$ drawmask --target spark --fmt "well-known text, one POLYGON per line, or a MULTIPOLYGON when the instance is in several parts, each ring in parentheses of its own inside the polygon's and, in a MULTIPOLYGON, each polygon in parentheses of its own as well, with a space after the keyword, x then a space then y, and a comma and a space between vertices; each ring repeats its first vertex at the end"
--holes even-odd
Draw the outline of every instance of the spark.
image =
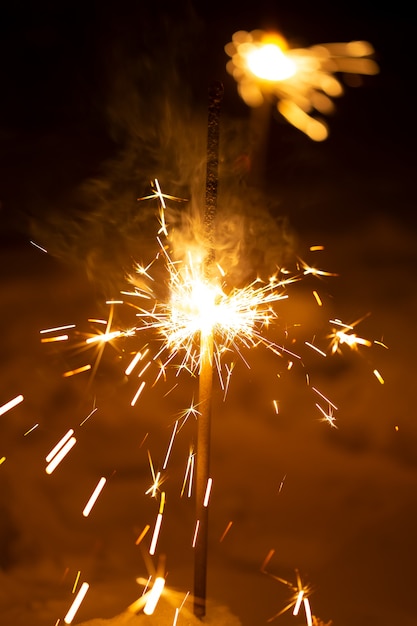
POLYGON ((48 253, 48 251, 44 248, 32 240, 30 240, 30 244, 32 245, 41 251, 45 253, 48 253))
POLYGON ((71 429, 61 440, 49 454, 46 458, 48 464, 45 470, 47 474, 51 474, 65 457, 75 444, 76 442, 76 438, 72 436, 73 430, 71 429))
POLYGON ((150 525, 147 524, 142 531, 138 537, 135 542, 135 545, 139 545, 146 535, 150 529, 150 525))
POLYGON ((285 474, 282 479, 280 483, 280 485, 278 491, 280 494, 284 486, 284 481, 285 483, 286 477, 287 475, 285 474))
POLYGON ((0 407, 0 416, 4 414, 21 403, 24 399, 23 395, 19 395, 17 396, 0 407))
POLYGON ((69 338, 70 337, 66 334, 62 335, 49 337, 44 337, 41 339, 41 343, 50 343, 62 341, 67 341, 69 338))
POLYGON ((192 543, 192 547, 195 548, 197 541, 198 534, 200 525, 200 520, 196 520, 195 528, 192 543))
POLYGON ((229 521, 219 540, 219 542, 222 542, 230 530, 233 524, 233 521, 229 521))
POLYGON ((336 326, 327 337, 331 341, 330 345, 332 354, 337 353, 341 353, 340 346, 345 344, 353 350, 357 350, 359 345, 370 347, 372 346, 372 341, 359 337, 354 333, 352 332, 357 324, 367 317, 367 315, 350 324, 346 324, 338 319, 329 320, 330 323, 336 326), (337 327, 341 327, 338 330, 337 327))
POLYGON ((74 433, 74 429, 69 429, 67 432, 56 445, 50 452, 46 457, 46 462, 50 462, 52 459, 64 445, 70 438, 74 433))
POLYGON ((168 462, 174 440, 175 437, 177 432, 178 426, 178 420, 176 420, 174 426, 170 441, 168 447, 164 462, 162 468, 164 470, 165 470, 168 462))
POLYGON ((189 595, 189 592, 187 592, 180 606, 180 607, 175 609, 175 613, 173 622, 172 626, 176 626, 180 612, 182 609, 189 595))
POLYGON ((64 372, 63 375, 65 378, 73 376, 83 372, 91 370, 91 364, 86 364, 86 365, 78 367, 78 368, 64 372))
POLYGON ((315 141, 324 141, 328 135, 327 125, 315 114, 330 114, 334 109, 332 98, 342 96, 343 88, 335 73, 342 73, 372 75, 378 73, 378 65, 370 58, 375 51, 368 42, 361 41, 333 44, 322 44, 302 49, 291 48, 282 36, 277 33, 269 33, 259 30, 249 32, 241 30, 233 34, 232 39, 225 47, 226 53, 230 58, 226 66, 227 70, 236 80, 239 94, 248 106, 259 107, 265 102, 273 101, 279 112, 290 123, 315 141))
POLYGON ((165 502, 165 492, 162 492, 159 510, 157 517, 151 542, 149 550, 149 555, 155 555, 156 547, 159 535, 162 522, 163 513, 165 502))
POLYGON ((33 425, 29 430, 24 433, 24 436, 26 436, 35 430, 39 425, 39 423, 37 423, 33 425))
POLYGON ((159 488, 163 481, 161 478, 161 472, 159 471, 155 474, 154 468, 149 450, 148 451, 148 457, 151 473, 153 480, 152 484, 145 493, 145 495, 151 494, 151 497, 155 498, 158 492, 159 492, 159 488))
POLYGON ((98 410, 98 409, 99 408, 95 407, 90 412, 84 419, 80 424, 81 427, 94 413, 98 410))
POLYGON ((166 304, 156 299, 151 310, 147 310, 137 307, 137 316, 143 324, 136 330, 153 329, 157 331, 162 341, 161 348, 152 360, 156 361, 166 353, 166 358, 161 367, 161 372, 180 353, 184 354, 178 370, 187 370, 193 375, 197 374, 201 365, 201 351, 197 348, 201 334, 214 333, 214 359, 221 378, 220 364, 225 352, 233 350, 244 360, 241 349, 254 347, 261 344, 279 354, 286 352, 284 348, 267 339, 262 330, 278 317, 272 305, 288 297, 283 287, 297 279, 291 277, 279 281, 275 275, 265 282, 258 278, 244 288, 226 291, 219 277, 207 281, 202 255, 190 251, 185 261, 179 264, 172 260, 162 242, 157 238, 169 277, 170 297, 166 304))
POLYGON ((382 376, 378 370, 374 368, 373 373, 377 379, 380 383, 381 385, 385 383, 385 382, 382 376))
POLYGON ((181 491, 181 497, 184 495, 185 487, 188 477, 189 479, 188 497, 191 497, 192 487, 192 481, 194 473, 194 468, 195 454, 192 448, 189 453, 183 484, 181 491))
POLYGON ((131 402, 131 406, 134 407, 145 386, 146 382, 147 381, 142 381, 136 393, 131 402))
POLYGON ((106 478, 102 476, 98 482, 98 483, 88 501, 82 513, 84 517, 88 517, 99 495, 104 487, 106 483, 106 478))
POLYGON ((313 344, 307 341, 305 341, 305 345, 306 345, 311 348, 324 357, 328 356, 326 354, 326 353, 313 344))
POLYGON ((0 458, 0 465, 1 465, 5 462, 6 458, 7 457, 3 456, 1 457, 0 458))
POLYGON ((71 606, 64 619, 65 624, 71 624, 89 588, 89 584, 84 581, 81 586, 76 597, 75 597, 73 602, 71 606))
POLYGON ((336 410, 338 410, 338 407, 333 403, 322 393, 316 388, 312 386, 312 390, 316 393, 323 399, 332 407, 336 410))
POLYGON ((208 506, 209 502, 210 495, 211 491, 212 483, 212 478, 208 478, 206 489, 203 501, 203 506, 206 507, 208 506))
POLYGON ((165 584, 165 579, 162 577, 157 577, 148 596, 146 603, 143 610, 144 614, 149 615, 153 614, 157 604, 163 591, 165 584))
POLYGON ((72 591, 73 595, 74 594, 77 587, 78 583, 81 573, 80 569, 77 573, 73 586, 72 591))
POLYGON ((130 375, 137 364, 142 357, 142 354, 139 352, 137 352, 132 359, 130 363, 126 369, 125 368, 125 373, 128 377, 130 375))
POLYGON ((183 410, 179 413, 179 419, 182 420, 181 428, 184 426, 187 421, 189 417, 193 416, 196 420, 201 413, 199 412, 197 408, 198 404, 194 403, 194 397, 191 402, 190 406, 183 410))
POLYGON ((315 290, 312 291, 313 295, 318 305, 318 306, 322 306, 322 301, 317 291, 315 290))
POLYGON ((273 404, 275 412, 278 416, 279 413, 279 404, 277 400, 273 400, 273 404))
POLYGON ((293 594, 290 602, 281 610, 266 621, 271 622, 281 615, 290 610, 293 609, 293 615, 297 616, 302 605, 303 605, 306 617, 307 626, 313 626, 310 604, 308 598, 312 592, 311 586, 303 584, 298 570, 295 570, 296 574, 296 585, 287 580, 271 574, 266 571, 266 567, 275 552, 274 550, 270 550, 262 565, 261 570, 262 572, 267 574, 290 589, 293 594))
POLYGON ((63 325, 46 329, 43 329, 39 330, 40 334, 46 334, 63 330, 72 329, 70 328, 75 328, 75 324, 66 324, 68 325, 63 325))
POLYGON ((322 414, 323 416, 322 421, 325 421, 330 424, 331 427, 336 428, 335 419, 333 412, 333 407, 329 405, 328 412, 326 412, 317 402, 316 406, 322 414))

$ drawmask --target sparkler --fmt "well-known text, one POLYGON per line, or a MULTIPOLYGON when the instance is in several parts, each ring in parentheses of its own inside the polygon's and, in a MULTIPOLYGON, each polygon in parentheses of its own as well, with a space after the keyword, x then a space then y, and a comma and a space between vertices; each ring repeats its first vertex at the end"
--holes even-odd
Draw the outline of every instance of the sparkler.
MULTIPOLYGON (((149 330, 157 331, 162 344, 153 358, 147 345, 135 353, 125 371, 128 377, 140 365, 139 379, 156 364, 158 368, 156 382, 165 375, 168 365, 177 365, 178 372, 187 371, 198 378, 198 402, 187 408, 182 417, 184 422, 191 414, 197 419, 197 451, 190 451, 182 493, 188 480, 190 494, 195 466, 196 517, 193 544, 195 553, 194 570, 194 614, 201 619, 206 613, 208 507, 212 481, 209 475, 211 407, 214 369, 226 396, 234 363, 225 363, 226 375, 222 366, 224 357, 233 353, 245 361, 243 350, 261 345, 280 356, 286 353, 294 359, 301 357, 267 338, 264 331, 278 316, 274 305, 287 297, 285 286, 307 275, 333 276, 299 261, 297 275, 289 275, 280 270, 267 280, 256 279, 242 289, 228 286, 226 273, 215 261, 214 221, 216 216, 219 116, 222 88, 217 83, 210 94, 207 149, 206 200, 202 232, 203 245, 196 243, 179 259, 171 248, 169 225, 165 216, 167 194, 162 193, 159 182, 155 179, 153 197, 159 200, 158 253, 151 263, 136 266, 137 281, 133 278, 133 291, 123 293, 149 306, 133 305, 139 324, 127 330, 113 329, 113 309, 124 300, 110 301, 110 312, 107 320, 94 320, 105 326, 105 331, 88 336, 84 345, 98 348, 99 355, 93 366, 89 364, 66 372, 66 378, 91 369, 94 375, 105 344, 149 330), (143 287, 143 281, 154 282, 152 267, 162 261, 168 277, 169 297, 165 302, 149 287, 143 287)), ((332 73, 343 71, 370 74, 377 72, 376 64, 369 58, 373 51, 369 44, 358 42, 347 44, 328 44, 303 50, 290 50, 284 41, 270 40, 262 31, 233 35, 233 42, 225 48, 231 58, 227 68, 238 81, 239 91, 247 104, 255 106, 278 99, 278 110, 295 126, 317 142, 327 137, 326 125, 314 117, 314 111, 329 113, 333 106, 330 98, 342 94, 342 86, 332 73)), ((270 620, 292 608, 295 616, 303 606, 308 626, 319 622, 311 613, 309 599, 311 589, 303 584, 297 571, 296 585, 274 576, 293 591, 292 601, 270 620)), ((330 336, 332 353, 339 352, 342 343, 355 350, 358 345, 370 346, 372 342, 358 337, 352 331, 356 323, 347 326, 338 320, 330 320, 336 327, 330 336)), ((77 441, 70 430, 48 456, 46 472, 51 473, 77 441)), ((149 550, 150 555, 155 555, 166 499, 162 492, 149 550)), ((151 615, 166 581, 160 576, 154 583, 144 612, 151 615)), ((68 334, 51 335, 74 327, 69 325, 42 331, 43 342, 66 341, 68 334)), ((334 427, 334 405, 320 392, 312 388, 329 405, 327 410, 316 404, 325 421, 334 427)), ((82 513, 88 516, 106 482, 102 476, 82 513)), ((149 456, 153 483, 146 493, 155 498, 162 482, 160 471, 155 473, 149 456)), ((176 420, 162 467, 165 471, 180 423, 176 420)), ((142 379, 130 405, 135 405, 145 388, 146 381, 142 379)), ((24 398, 20 396, 0 408, 0 416, 24 398)), ((139 545, 151 528, 147 524, 135 542, 139 545)), ((304 343, 323 356, 327 354, 309 341, 304 343)), ((232 526, 230 521, 221 537, 221 542, 232 526)), ((274 411, 279 412, 278 400, 273 400, 274 411)), ((322 305, 319 295, 313 292, 318 305, 322 305)), ((82 589, 85 596, 88 586, 85 582, 82 589)), ((68 624, 74 616, 64 618, 68 624)), ((279 485, 280 493, 286 476, 279 485)))
POLYGON ((371 57, 374 51, 370 43, 363 41, 355 41, 344 43, 319 44, 308 48, 291 48, 281 35, 257 30, 250 32, 241 30, 235 33, 224 49, 230 58, 226 66, 228 71, 237 81, 239 93, 246 104, 252 107, 260 107, 265 103, 276 102, 277 110, 291 124, 303 132, 313 140, 322 141, 328 137, 327 125, 315 116, 316 112, 327 115, 335 109, 331 98, 341 96, 343 92, 342 84, 334 74, 341 73, 372 75, 378 73, 378 66, 371 57))

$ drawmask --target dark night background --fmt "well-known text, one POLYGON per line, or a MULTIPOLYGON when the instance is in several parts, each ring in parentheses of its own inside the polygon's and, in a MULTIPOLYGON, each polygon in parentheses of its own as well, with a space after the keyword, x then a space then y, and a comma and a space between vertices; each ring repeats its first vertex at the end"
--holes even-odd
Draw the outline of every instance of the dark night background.
MULTIPOLYGON (((309 363, 312 378, 339 406, 337 431, 320 422, 301 373, 294 372, 276 387, 274 359, 255 350, 251 372, 238 369, 227 402, 214 399, 212 537, 209 595, 230 607, 245 626, 261 625, 288 602, 286 588, 258 571, 269 549, 277 550, 270 571, 291 580, 297 567, 316 589, 311 601, 314 613, 335 626, 415 625, 417 430, 415 423, 415 281, 416 257, 415 174, 415 20, 405 3, 377 5, 370 2, 332 3, 224 2, 221 7, 201 2, 13 2, 0 8, 0 235, 1 253, 0 405, 22 392, 26 401, 0 418, 0 502, 0 626, 51 626, 69 606, 71 583, 80 568, 92 585, 78 619, 118 615, 138 594, 134 576, 146 576, 143 558, 131 545, 145 523, 154 523, 155 503, 143 498, 150 479, 146 450, 138 446, 147 432, 153 459, 164 453, 175 413, 189 403, 193 387, 184 386, 174 400, 161 393, 143 400, 138 414, 128 407, 132 390, 123 378, 119 352, 109 350, 92 392, 79 377, 65 382, 59 374, 75 362, 65 351, 46 351, 39 341, 39 329, 103 314, 102 299, 118 281, 138 236, 141 256, 149 250, 148 212, 135 199, 149 192, 149 180, 158 176, 166 193, 198 193, 190 179, 199 166, 200 138, 204 141, 208 85, 213 79, 223 81, 225 93, 222 109, 224 166, 230 186, 226 199, 236 191, 232 166, 246 149, 243 130, 250 115, 226 69, 225 45, 236 30, 278 29, 290 42, 304 47, 323 42, 365 40, 372 42, 381 73, 363 79, 361 87, 347 86, 329 120, 330 136, 324 143, 314 143, 277 116, 271 123, 264 188, 254 193, 253 214, 287 217, 300 255, 312 244, 326 245, 318 263, 340 276, 295 289, 285 314, 301 323, 309 340, 326 325, 311 296, 312 287, 325 294, 327 315, 350 322, 372 312, 358 327, 358 334, 387 343, 389 350, 374 346, 325 364, 309 363), (96 401, 99 411, 78 434, 77 447, 53 477, 44 475, 44 456, 68 428, 80 423, 96 401), (114 475, 89 519, 81 519, 80 511, 100 475, 114 475), (278 418, 271 410, 271 397, 278 397, 284 408, 278 418), (227 543, 217 541, 228 521, 234 520, 227 543), (379 385, 371 373, 375 366, 384 374, 385 386, 379 385), (47 256, 29 244, 31 238, 48 249, 47 256), (40 425, 30 436, 22 436, 35 422, 40 425), (277 489, 285 475, 284 487, 278 498, 277 489)), ((193 513, 173 495, 168 497, 166 529, 160 547, 167 555, 172 587, 187 590, 191 558, 188 542, 193 513)), ((172 482, 180 482, 193 424, 188 424, 171 464, 172 482)), ((303 621, 286 612, 273 623, 298 626, 303 621)))

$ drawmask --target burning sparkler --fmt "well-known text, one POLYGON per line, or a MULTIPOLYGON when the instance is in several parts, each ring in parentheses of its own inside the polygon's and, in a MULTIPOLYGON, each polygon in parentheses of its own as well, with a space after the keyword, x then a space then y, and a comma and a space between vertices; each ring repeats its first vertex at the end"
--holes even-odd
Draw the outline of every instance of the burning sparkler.
POLYGON ((226 66, 228 71, 237 81, 239 93, 246 104, 252 107, 259 107, 265 102, 275 102, 279 112, 294 126, 316 141, 321 141, 327 138, 328 132, 326 124, 315 116, 316 112, 327 115, 334 110, 332 99, 343 94, 342 82, 333 74, 340 73, 371 75, 378 73, 378 66, 371 57, 374 52, 373 47, 366 41, 354 41, 347 43, 320 44, 307 48, 291 48, 282 36, 260 30, 255 30, 251 32, 239 31, 234 34, 231 42, 224 47, 230 59, 226 66))

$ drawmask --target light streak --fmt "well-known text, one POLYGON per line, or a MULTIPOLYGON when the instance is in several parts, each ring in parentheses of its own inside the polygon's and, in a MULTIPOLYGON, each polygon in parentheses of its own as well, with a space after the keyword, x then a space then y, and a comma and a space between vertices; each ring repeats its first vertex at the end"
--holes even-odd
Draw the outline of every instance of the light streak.
POLYGON ((221 542, 223 541, 230 530, 233 524, 233 521, 229 521, 219 540, 219 542, 221 542))
POLYGON ((183 483, 181 491, 181 498, 184 493, 188 477, 189 478, 188 497, 191 497, 192 490, 192 486, 194 471, 194 466, 195 454, 192 448, 188 456, 185 474, 183 483))
POLYGON ((4 414, 21 403, 24 399, 23 395, 19 395, 17 396, 0 407, 0 416, 4 414))
POLYGON ((159 510, 157 517, 151 542, 149 550, 149 555, 155 555, 156 547, 159 535, 162 522, 163 513, 165 501, 165 492, 162 492, 159 510))
POLYGON ((150 529, 150 525, 147 524, 142 531, 138 537, 135 542, 135 545, 139 545, 142 541, 150 529))
POLYGON ((24 433, 24 436, 26 436, 35 430, 39 425, 38 423, 37 423, 33 425, 29 430, 24 433))
POLYGON ((167 465, 168 461, 171 451, 175 436, 177 432, 178 426, 178 420, 176 420, 174 426, 170 441, 168 447, 162 469, 165 470, 167 465))
POLYGON ((72 591, 73 595, 74 594, 77 587, 81 572, 80 569, 77 573, 73 586, 72 591))
POLYGON ((62 330, 66 330, 68 329, 75 328, 75 324, 66 324, 68 325, 63 325, 56 327, 45 329, 39 330, 40 334, 44 334, 61 331, 62 330))
POLYGON ((130 363, 126 369, 125 368, 125 373, 128 377, 132 372, 133 370, 136 366, 139 361, 142 357, 142 354, 139 352, 137 352, 132 359, 130 363))
POLYGON ((99 408, 95 407, 90 412, 84 419, 80 424, 81 427, 94 413, 98 410, 98 409, 99 408))
POLYGON ((157 604, 163 591, 165 584, 165 579, 162 577, 157 577, 154 583, 150 592, 149 592, 147 600, 143 610, 144 614, 149 615, 153 614, 157 604))
POLYGON ((278 416, 279 413, 279 404, 277 400, 273 400, 273 404, 275 412, 278 416))
POLYGON ((173 622, 172 626, 176 626, 180 612, 182 609, 189 595, 189 592, 187 592, 180 606, 180 607, 175 609, 175 613, 173 622))
POLYGON ((312 390, 316 393, 323 399, 332 407, 336 410, 338 410, 338 407, 331 401, 321 392, 316 388, 313 386, 312 385, 312 390))
POLYGON ((361 322, 366 316, 365 316, 350 324, 346 324, 338 319, 329 320, 328 321, 341 329, 334 328, 327 338, 331 339, 330 345, 332 354, 336 353, 341 353, 340 346, 344 344, 348 346, 353 350, 357 350, 359 344, 367 347, 371 347, 373 342, 369 340, 359 337, 354 333, 352 332, 357 324, 361 322))
POLYGON ((105 477, 101 477, 97 485, 89 499, 82 513, 84 517, 88 517, 99 495, 104 487, 106 483, 106 479, 105 477))
POLYGON ((6 458, 7 457, 3 456, 1 457, 0 458, 0 465, 4 463, 6 459, 6 458))
POLYGON ((373 373, 377 379, 380 383, 380 384, 384 384, 385 382, 382 376, 378 370, 374 368, 373 373))
POLYGON ((304 608, 306 616, 307 626, 313 626, 313 622, 310 604, 308 598, 304 596, 303 600, 304 608))
POLYGON ((84 581, 81 586, 76 597, 75 597, 73 602, 71 606, 64 619, 65 624, 71 624, 89 588, 89 584, 84 581))
POLYGON ((44 253, 48 253, 48 251, 44 248, 32 240, 30 240, 30 244, 32 245, 44 253))
POLYGON ((322 306, 323 304, 321 299, 317 291, 315 290, 312 291, 313 295, 318 305, 318 306, 322 306))
POLYGON ((210 495, 212 486, 212 478, 208 478, 206 489, 203 501, 203 506, 206 507, 208 506, 209 502, 210 495))
POLYGON ((74 429, 69 429, 67 432, 55 446, 48 454, 45 459, 49 463, 52 459, 64 445, 70 438, 74 433, 74 429))
POLYGON ((313 626, 310 605, 308 599, 312 592, 311 586, 303 584, 298 570, 296 570, 296 585, 284 579, 267 572, 266 567, 276 551, 272 549, 268 553, 261 567, 261 572, 265 573, 286 586, 293 592, 292 600, 281 610, 267 620, 267 622, 271 622, 281 615, 289 610, 293 609, 293 615, 298 615, 302 603, 303 604, 306 616, 307 626, 313 626))
POLYGON ((294 606, 293 615, 296 616, 298 615, 301 604, 303 600, 304 592, 304 590, 302 589, 298 592, 297 597, 297 599, 294 606))
POLYGON ((142 381, 138 389, 131 402, 131 406, 134 407, 145 386, 146 382, 144 381, 142 381))
POLYGON ((72 436, 54 457, 47 466, 45 470, 47 474, 51 474, 76 443, 76 438, 72 436))
POLYGON ((151 495, 151 497, 155 498, 159 490, 159 486, 162 484, 163 480, 161 480, 161 472, 159 471, 155 474, 154 468, 149 450, 148 451, 148 458, 150 466, 151 473, 153 480, 152 484, 145 493, 145 495, 151 495))
POLYGON ((280 494, 283 488, 284 484, 284 483, 286 479, 286 476, 288 475, 285 474, 280 483, 278 491, 280 494))
POLYGON ((44 337, 41 339, 41 343, 50 343, 62 341, 67 341, 69 338, 70 337, 66 334, 62 335, 49 337, 44 337))
POLYGON ((337 428, 337 427, 335 423, 335 418, 333 413, 333 409, 330 405, 327 413, 317 402, 316 406, 323 416, 323 421, 325 421, 330 424, 333 428, 337 428))
POLYGON ((91 370, 91 364, 86 364, 86 365, 76 368, 77 369, 67 371, 63 373, 63 377, 70 377, 86 371, 91 370))
POLYGON ((196 520, 196 522, 193 536, 192 543, 192 547, 195 548, 197 541, 198 534, 200 525, 200 520, 196 520))
POLYGON ((326 353, 313 344, 307 341, 305 341, 305 345, 306 345, 317 352, 318 353, 322 356, 325 357, 327 356, 326 353))

